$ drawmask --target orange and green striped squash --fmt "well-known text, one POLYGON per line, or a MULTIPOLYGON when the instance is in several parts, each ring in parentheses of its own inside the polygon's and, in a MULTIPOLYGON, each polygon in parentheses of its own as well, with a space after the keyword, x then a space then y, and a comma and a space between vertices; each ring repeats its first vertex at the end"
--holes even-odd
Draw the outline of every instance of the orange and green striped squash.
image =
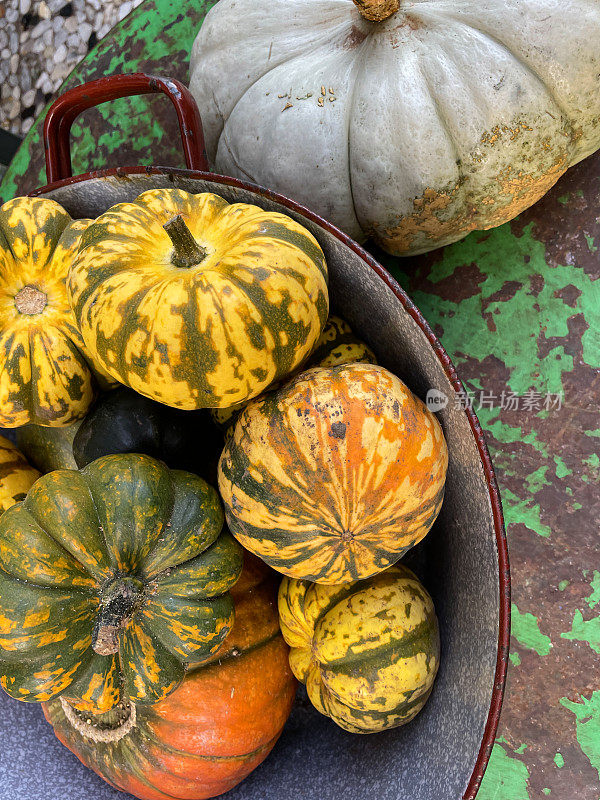
MULTIPOLYGON (((377 363, 376 356, 366 343, 356 336, 347 322, 338 316, 330 315, 312 353, 306 362, 296 370, 295 374, 313 367, 331 367, 349 363, 377 363)), ((229 429, 242 409, 246 406, 248 402, 243 402, 227 408, 219 409, 211 409, 211 415, 215 423, 224 430, 229 429)), ((274 390, 278 385, 269 388, 274 390)))
POLYGON ((229 528, 241 544, 284 575, 333 585, 368 577, 389 567, 428 533, 442 505, 448 456, 440 423, 397 377, 382 367, 365 364, 352 364, 308 370, 279 390, 249 404, 240 415, 219 462, 219 485, 229 528))
POLYGON ((202 661, 216 652, 233 625, 233 602, 228 592, 242 571, 241 549, 229 534, 221 534, 223 514, 216 491, 193 473, 170 470, 161 462, 143 455, 118 455, 104 456, 81 470, 56 470, 38 479, 23 501, 13 506, 0 517, 0 683, 8 694, 21 701, 40 702, 59 696, 69 698, 79 710, 101 713, 117 707, 125 694, 140 704, 158 702, 176 689, 183 679, 187 663, 202 661))
POLYGON ((422 709, 430 695, 439 664, 440 646, 438 624, 432 599, 413 573, 399 564, 366 580, 335 586, 327 586, 286 578, 282 581, 279 592, 279 610, 282 632, 291 649, 290 664, 296 677, 306 685, 308 696, 317 710, 330 717, 345 730, 357 733, 372 733, 407 724, 422 709))
POLYGON ((40 477, 40 473, 28 463, 25 457, 12 442, 0 435, 0 513, 6 510, 19 501, 23 500, 33 483, 40 477))
POLYGON ((242 576, 231 592, 235 605, 235 621, 232 631, 214 656, 201 667, 191 666, 178 689, 158 704, 141 706, 125 700, 117 710, 97 716, 81 712, 63 698, 57 698, 43 705, 44 713, 61 742, 110 784, 143 800, 200 800, 220 795, 234 787, 266 758, 276 743, 291 710, 296 690, 296 682, 289 665, 289 650, 280 632, 277 611, 276 589, 268 582, 260 582, 260 575, 255 572, 248 574, 246 563, 242 576))
POLYGON ((89 220, 72 220, 68 213, 54 200, 20 197, 9 201, 0 207, 0 427, 16 427, 30 423, 46 426, 64 426, 83 416, 94 398, 95 382, 83 342, 67 297, 66 284, 67 271, 77 251, 82 233, 89 224, 89 220))
POLYGON ((71 302, 85 342, 108 374, 139 393, 170 406, 188 410, 205 407, 226 407, 256 396, 275 381, 293 371, 312 350, 325 323, 328 311, 327 269, 323 253, 313 235, 289 217, 245 204, 230 204, 216 194, 190 194, 175 188, 145 191, 134 202, 116 204, 87 228, 68 279, 71 302))

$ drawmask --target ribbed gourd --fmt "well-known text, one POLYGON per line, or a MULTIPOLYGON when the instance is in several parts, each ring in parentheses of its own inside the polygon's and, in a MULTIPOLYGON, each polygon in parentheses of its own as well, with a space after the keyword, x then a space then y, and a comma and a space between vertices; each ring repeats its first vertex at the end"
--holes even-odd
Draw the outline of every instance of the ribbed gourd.
POLYGON ((443 499, 448 457, 445 439, 438 420, 400 379, 379 365, 349 364, 328 369, 309 369, 277 391, 247 405, 228 438, 219 463, 219 486, 230 530, 240 543, 275 569, 288 576, 330 585, 368 577, 387 568, 427 534, 439 513, 443 499))
POLYGON ((211 192, 195 195, 176 189, 159 189, 142 193, 134 202, 120 203, 101 215, 86 231, 68 279, 69 297, 86 344, 110 376, 145 396, 171 406, 187 410, 208 407, 226 407, 254 397, 275 381, 293 371, 311 351, 323 328, 328 314, 327 269, 323 252, 310 232, 287 216, 242 203, 230 204, 211 192))
POLYGON ((138 704, 158 702, 178 687, 190 662, 201 662, 215 653, 233 626, 233 602, 228 592, 242 571, 241 549, 228 533, 221 534, 223 514, 216 491, 195 474, 168 469, 162 462, 142 455, 112 455, 101 458, 80 471, 58 470, 39 478, 23 501, 11 507, 0 519, 0 682, 5 691, 16 699, 31 702, 47 701, 56 696, 67 697, 77 709, 103 714, 117 707, 125 695, 138 704))
POLYGON ((88 227, 90 220, 74 220, 56 201, 38 198, 18 197, 0 206, 0 427, 16 427, 30 423, 46 426, 64 426, 83 416, 94 398, 95 381, 83 341, 67 298, 66 283, 67 271, 76 254, 82 232, 88 227))
POLYGON ((40 473, 28 463, 25 457, 12 442, 0 435, 0 513, 6 510, 19 501, 23 500, 33 483, 40 477, 40 473))
POLYGON ((124 701, 114 712, 98 716, 80 712, 63 698, 57 698, 43 705, 46 718, 54 727, 57 737, 89 767, 112 785, 143 800, 198 800, 219 795, 234 787, 266 758, 274 746, 290 713, 296 690, 296 683, 288 662, 289 650, 280 632, 277 611, 276 589, 270 581, 264 581, 265 571, 252 563, 249 569, 245 559, 244 572, 231 591, 235 604, 235 622, 232 630, 217 653, 203 665, 190 668, 179 688, 165 699, 151 706, 124 701))
POLYGON ((290 663, 295 676, 306 685, 309 698, 317 710, 330 717, 345 730, 356 733, 372 733, 403 725, 413 719, 429 698, 439 665, 440 647, 438 624, 432 599, 415 575, 403 565, 396 565, 367 580, 336 586, 325 586, 287 578, 282 581, 279 592, 280 621, 284 638, 291 648, 290 663))

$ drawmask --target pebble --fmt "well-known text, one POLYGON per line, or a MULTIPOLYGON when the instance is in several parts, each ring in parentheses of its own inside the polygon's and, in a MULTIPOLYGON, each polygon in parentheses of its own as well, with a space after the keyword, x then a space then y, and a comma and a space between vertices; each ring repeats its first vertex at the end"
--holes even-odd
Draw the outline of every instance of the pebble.
POLYGON ((63 81, 88 52, 88 43, 92 37, 92 44, 99 40, 144 0, 38 0, 0 0, 0 127, 22 136, 29 130, 48 102, 54 99, 63 81), (28 15, 27 26, 23 25, 22 17, 28 15))
POLYGON ((58 46, 54 52, 53 59, 54 63, 58 64, 63 62, 65 60, 67 53, 67 48, 63 42, 60 46, 58 46))
POLYGON ((35 89, 30 89, 22 95, 22 105, 25 107, 29 107, 34 103, 35 99, 35 89))

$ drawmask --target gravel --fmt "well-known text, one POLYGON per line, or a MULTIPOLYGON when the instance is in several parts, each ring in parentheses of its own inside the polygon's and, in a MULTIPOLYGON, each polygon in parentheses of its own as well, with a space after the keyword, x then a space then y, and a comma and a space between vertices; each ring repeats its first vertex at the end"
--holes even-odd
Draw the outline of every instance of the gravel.
POLYGON ((62 83, 75 66, 85 57, 89 48, 105 35, 144 0, 19 0, 0 0, 0 127, 21 136, 25 135, 47 104, 55 98, 62 83))

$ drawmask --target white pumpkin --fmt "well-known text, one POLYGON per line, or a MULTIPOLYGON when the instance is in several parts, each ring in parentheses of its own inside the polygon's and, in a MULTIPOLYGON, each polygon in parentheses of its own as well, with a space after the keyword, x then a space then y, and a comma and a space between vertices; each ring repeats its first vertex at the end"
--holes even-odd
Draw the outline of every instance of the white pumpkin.
POLYGON ((600 0, 221 0, 210 10, 195 42, 191 62, 191 89, 199 103, 210 161, 215 171, 259 183, 300 201, 359 240, 371 236, 390 253, 402 255, 420 253, 460 239, 473 229, 489 229, 510 219, 541 197, 565 170, 600 147, 600 0))

